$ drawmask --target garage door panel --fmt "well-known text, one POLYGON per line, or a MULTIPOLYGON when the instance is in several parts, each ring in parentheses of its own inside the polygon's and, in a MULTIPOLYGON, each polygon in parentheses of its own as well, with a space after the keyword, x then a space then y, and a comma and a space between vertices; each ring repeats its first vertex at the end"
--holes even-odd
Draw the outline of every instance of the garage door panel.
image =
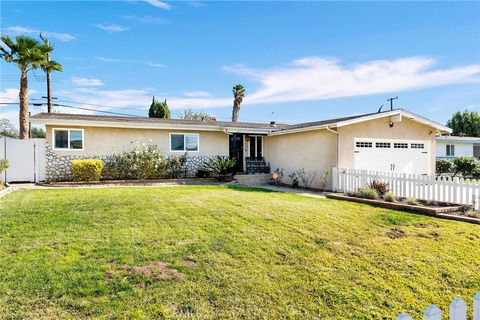
POLYGON ((427 174, 429 167, 429 157, 428 142, 423 140, 404 140, 376 139, 356 138, 354 141, 354 163, 355 169, 374 171, 419 174, 427 174))

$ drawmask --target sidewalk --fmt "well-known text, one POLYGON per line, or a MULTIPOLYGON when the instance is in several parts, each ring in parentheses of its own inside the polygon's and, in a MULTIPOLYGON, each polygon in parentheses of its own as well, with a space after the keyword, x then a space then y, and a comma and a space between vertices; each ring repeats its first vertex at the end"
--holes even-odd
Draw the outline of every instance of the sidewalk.
POLYGON ((286 187, 272 185, 262 184, 238 184, 236 185, 248 187, 265 189, 274 191, 290 193, 297 194, 303 196, 311 197, 316 198, 325 198, 325 193, 318 191, 320 192, 311 191, 307 190, 290 188, 286 187))

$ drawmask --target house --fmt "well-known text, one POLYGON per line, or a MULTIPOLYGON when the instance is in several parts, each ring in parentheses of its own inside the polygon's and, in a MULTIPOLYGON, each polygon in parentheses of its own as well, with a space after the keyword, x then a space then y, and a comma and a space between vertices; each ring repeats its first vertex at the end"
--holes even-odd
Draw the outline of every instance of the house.
POLYGON ((437 134, 451 133, 450 129, 440 124, 405 110, 398 109, 389 111, 292 125, 272 123, 260 123, 209 121, 205 122, 174 119, 155 119, 151 118, 64 114, 56 113, 40 113, 30 118, 31 124, 42 124, 46 126, 47 137, 46 164, 46 179, 51 181, 69 178, 70 163, 73 159, 89 157, 105 158, 112 153, 130 149, 132 143, 149 141, 158 145, 167 154, 188 154, 187 164, 189 175, 194 175, 205 159, 217 155, 228 156, 237 159, 237 172, 252 173, 282 168, 287 175, 293 171, 304 167, 306 171, 317 171, 321 173, 334 167, 421 174, 435 174, 435 138, 437 134))
POLYGON ((439 136, 436 140, 436 155, 437 159, 451 159, 462 156, 469 157, 473 157, 480 158, 480 138, 476 137, 445 136, 439 136))

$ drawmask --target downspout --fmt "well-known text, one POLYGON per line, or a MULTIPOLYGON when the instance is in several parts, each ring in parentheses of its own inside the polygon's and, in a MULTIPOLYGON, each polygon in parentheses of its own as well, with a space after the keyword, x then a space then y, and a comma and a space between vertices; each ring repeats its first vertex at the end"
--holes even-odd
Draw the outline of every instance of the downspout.
MULTIPOLYGON (((338 131, 332 129, 328 126, 326 127, 327 131, 328 131, 335 134, 336 136, 336 158, 335 167, 339 168, 338 167, 339 153, 339 144, 338 131)), ((333 179, 333 175, 332 175, 331 179, 333 179)), ((330 182, 333 184, 333 181, 330 182)))

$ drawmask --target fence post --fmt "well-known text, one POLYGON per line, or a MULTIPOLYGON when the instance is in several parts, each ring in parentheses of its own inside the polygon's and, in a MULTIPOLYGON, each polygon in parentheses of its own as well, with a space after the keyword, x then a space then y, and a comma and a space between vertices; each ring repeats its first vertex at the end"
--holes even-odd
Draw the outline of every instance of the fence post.
POLYGON ((480 320, 480 291, 479 291, 474 295, 473 302, 473 320, 480 320))
POLYGON ((434 305, 429 305, 424 314, 424 320, 441 320, 442 318, 442 312, 438 307, 434 305))
POLYGON ((412 319, 408 314, 404 313, 400 314, 396 319, 397 320, 412 320, 412 319))
POLYGON ((338 180, 338 172, 337 167, 333 167, 332 170, 332 190, 333 192, 337 192, 338 180))
POLYGON ((459 298, 456 298, 451 302, 450 307, 450 314, 449 319, 452 320, 466 320, 467 310, 466 311, 467 307, 466 304, 463 299, 459 298))

